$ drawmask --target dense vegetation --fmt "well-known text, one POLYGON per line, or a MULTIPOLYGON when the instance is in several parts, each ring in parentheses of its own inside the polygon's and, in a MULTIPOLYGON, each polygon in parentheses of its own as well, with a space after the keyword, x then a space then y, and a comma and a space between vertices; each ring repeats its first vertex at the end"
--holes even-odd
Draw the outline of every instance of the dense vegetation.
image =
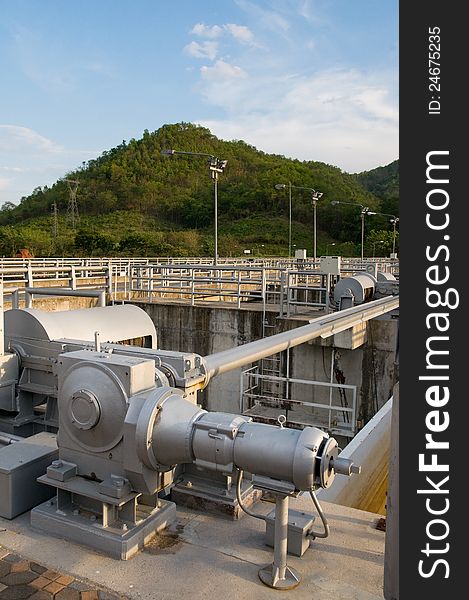
MULTIPOLYGON (((0 255, 11 256, 21 247, 28 247, 34 255, 200 255, 213 253, 213 184, 210 179, 206 157, 164 156, 160 151, 168 149, 209 154, 228 161, 225 172, 219 176, 219 252, 221 256, 238 255, 248 248, 255 254, 286 254, 288 249, 288 184, 320 190, 324 194, 318 204, 318 254, 334 248, 334 253, 359 254, 360 230, 360 211, 351 205, 332 206, 329 201, 336 200, 365 205, 376 211, 397 214, 398 162, 358 175, 350 175, 333 166, 318 162, 293 160, 260 151, 242 141, 225 141, 217 139, 208 129, 186 123, 165 125, 153 133, 145 131, 141 139, 126 141, 69 173, 51 187, 36 188, 30 196, 22 198, 18 206, 7 203, 0 210, 0 255), (74 230, 66 216, 70 194, 67 179, 79 181, 77 196, 80 219, 74 230), (57 206, 57 230, 55 234, 51 208, 57 206), (279 183, 287 184, 287 188, 279 191, 274 186, 279 183)), ((292 244, 312 252, 313 236, 313 214, 310 191, 292 190, 292 244)), ((389 239, 391 229, 387 217, 367 217, 367 238, 370 244, 379 242, 376 253, 390 252, 389 239)))
POLYGON ((369 171, 361 173, 356 176, 361 185, 381 200, 381 211, 395 215, 399 215, 399 161, 397 160, 384 167, 379 167, 369 171))

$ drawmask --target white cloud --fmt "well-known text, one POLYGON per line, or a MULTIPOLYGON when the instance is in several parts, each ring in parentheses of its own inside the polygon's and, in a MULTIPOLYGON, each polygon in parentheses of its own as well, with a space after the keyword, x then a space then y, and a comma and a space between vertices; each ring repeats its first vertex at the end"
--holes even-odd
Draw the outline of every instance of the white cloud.
POLYGON ((19 173, 24 171, 26 170, 20 167, 6 166, 0 166, 0 170, 7 172, 19 173))
MULTIPOLYGON (((213 39, 229 35, 240 44, 255 47, 259 47, 255 40, 254 35, 250 29, 246 26, 233 23, 228 23, 221 26, 217 25, 210 27, 198 22, 192 29, 191 33, 198 36, 213 39)), ((218 52, 218 41, 208 41, 200 42, 192 41, 184 47, 185 53, 196 58, 208 58, 213 61, 218 52)))
POLYGON ((278 34, 285 36, 290 28, 290 24, 288 20, 275 11, 262 8, 256 4, 249 2, 246 0, 235 0, 236 4, 254 20, 258 22, 264 28, 278 34))
POLYGON ((0 124, 0 151, 20 152, 25 149, 29 150, 52 153, 59 153, 63 150, 59 145, 29 128, 20 126, 0 124))
POLYGON ((225 30, 229 32, 239 43, 245 44, 254 45, 254 36, 252 32, 248 27, 231 23, 223 26, 225 30))
POLYGON ((204 66, 200 68, 201 72, 202 78, 211 81, 216 81, 233 79, 244 79, 248 74, 240 67, 232 65, 221 59, 215 63, 213 67, 204 66))
POLYGON ((205 79, 201 90, 208 101, 224 108, 227 114, 226 119, 200 122, 218 136, 224 139, 242 139, 264 151, 276 153, 304 160, 315 160, 327 162, 350 172, 360 171, 388 163, 398 157, 398 122, 397 101, 391 97, 392 81, 387 81, 382 74, 378 75, 364 74, 354 70, 333 70, 318 73, 310 77, 267 78, 245 77, 241 79, 234 78, 222 85, 219 80, 205 79))
POLYGON ((217 25, 210 27, 202 23, 198 23, 192 28, 191 33, 200 37, 210 38, 211 39, 219 37, 223 33, 223 29, 217 25))
POLYGON ((16 203, 21 197, 29 195, 35 187, 51 185, 67 172, 80 166, 82 161, 96 156, 96 151, 71 150, 62 146, 50 139, 27 127, 7 124, 0 124, 0 187, 1 191, 0 204, 8 201, 16 203))
POLYGON ((313 5, 316 3, 311 0, 300 0, 298 7, 298 14, 310 23, 318 25, 324 25, 326 22, 323 16, 321 15, 319 10, 313 5))
POLYGON ((216 58, 218 51, 218 46, 217 42, 210 42, 208 41, 200 43, 193 41, 184 47, 184 52, 190 56, 198 58, 208 58, 209 60, 213 60, 216 58))

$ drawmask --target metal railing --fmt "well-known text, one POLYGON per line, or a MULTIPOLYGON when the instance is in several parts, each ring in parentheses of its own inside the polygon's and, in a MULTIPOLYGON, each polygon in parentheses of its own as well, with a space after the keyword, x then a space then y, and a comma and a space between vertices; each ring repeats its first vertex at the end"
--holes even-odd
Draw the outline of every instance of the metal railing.
POLYGON ((256 420, 263 422, 276 422, 279 416, 283 415, 286 419, 286 424, 293 427, 315 426, 324 429, 330 433, 347 437, 353 437, 356 431, 357 417, 356 413, 357 405, 357 386, 327 382, 307 380, 288 377, 266 375, 259 372, 259 367, 256 365, 242 372, 240 378, 240 408, 241 414, 252 417, 256 420), (346 395, 347 391, 351 393, 350 406, 346 395), (303 398, 311 397, 311 401, 303 398), (336 402, 339 395, 339 403, 336 402))
POLYGON ((161 266, 149 265, 144 267, 139 266, 131 268, 129 291, 134 297, 138 296, 151 300, 157 298, 188 300, 192 306, 198 301, 216 300, 236 303, 238 309, 243 302, 255 302, 279 306, 280 315, 289 315, 298 308, 327 309, 330 289, 331 276, 312 271, 292 270, 277 267, 213 266, 175 265, 161 266))
MULTIPOLYGON (((276 305, 281 316, 287 316, 300 311, 327 308, 330 290, 336 276, 330 276, 319 272, 319 262, 268 258, 256 259, 220 259, 220 263, 215 267, 209 257, 191 259, 171 259, 129 258, 89 258, 0 259, 0 278, 4 281, 6 295, 17 289, 23 296, 25 288, 39 287, 44 288, 63 287, 71 290, 104 288, 110 299, 132 299, 141 298, 151 300, 158 298, 185 300, 193 305, 199 301, 216 300, 235 303, 238 308, 245 302, 257 302, 266 305, 276 305)), ((341 276, 346 276, 370 265, 370 259, 365 264, 358 259, 342 259, 341 276)), ((398 270, 398 261, 390 264, 375 261, 379 269, 389 272, 398 270)))
MULTIPOLYGON (((10 258, 0 257, 0 269, 7 268, 18 269, 32 267, 65 267, 69 266, 84 267, 106 266, 110 264, 115 268, 123 269, 133 265, 179 265, 183 264, 213 266, 213 259, 209 257, 63 257, 25 258, 10 258)), ((253 266, 262 267, 319 269, 320 259, 290 259, 282 257, 243 257, 218 258, 218 264, 222 266, 253 266)), ((360 258, 353 257, 347 258, 342 257, 342 267, 344 271, 364 270, 367 264, 374 263, 378 265, 379 270, 398 274, 399 260, 386 258, 365 258, 362 262, 360 258)))
POLYGON ((266 270, 262 268, 221 266, 211 267, 188 265, 152 266, 143 267, 133 267, 131 271, 129 292, 139 294, 149 299, 156 297, 184 299, 188 299, 193 306, 197 300, 219 300, 236 302, 239 308, 244 301, 264 301, 266 286, 266 270))

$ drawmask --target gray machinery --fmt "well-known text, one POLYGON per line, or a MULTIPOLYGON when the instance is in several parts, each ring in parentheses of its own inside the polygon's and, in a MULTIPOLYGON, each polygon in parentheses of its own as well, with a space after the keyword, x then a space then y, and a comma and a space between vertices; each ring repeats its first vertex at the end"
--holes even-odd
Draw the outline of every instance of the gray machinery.
MULTIPOLYGON (((57 363, 59 354, 83 349, 94 350, 101 348, 104 352, 152 360, 154 364, 154 385, 158 387, 172 385, 180 390, 196 404, 196 392, 207 384, 202 364, 203 358, 191 353, 156 350, 156 332, 150 317, 141 309, 132 305, 117 305, 83 310, 48 312, 32 309, 14 309, 5 312, 5 346, 8 351, 0 360, 2 375, 0 379, 0 430, 10 434, 27 436, 45 429, 56 432, 59 425, 57 398, 58 394, 57 363)), ((239 515, 240 509, 230 477, 191 471, 191 465, 186 465, 167 475, 164 480, 167 488, 175 478, 178 482, 173 495, 179 495, 179 502, 193 503, 196 496, 198 505, 223 511, 235 517, 239 515)), ((260 496, 249 481, 244 482, 242 496, 248 504, 260 496)), ((0 514, 7 515, 12 511, 8 505, 0 509, 0 514)))
POLYGON ((375 274, 364 271, 358 272, 351 276, 342 278, 335 284, 334 291, 334 300, 335 306, 341 310, 370 301, 370 300, 382 298, 391 295, 397 295, 399 292, 399 283, 393 275, 389 273, 380 272, 375 270, 375 274))
POLYGON ((311 519, 301 527, 298 555, 303 553, 307 537, 326 537, 328 528, 314 493, 314 489, 330 486, 336 473, 347 475, 358 471, 351 463, 338 457, 337 442, 325 432, 311 426, 301 430, 256 423, 246 416, 207 412, 196 405, 196 391, 204 388, 213 377, 320 336, 325 337, 397 308, 399 298, 386 298, 313 320, 303 327, 205 357, 187 353, 156 350, 153 325, 144 311, 130 305, 45 314, 31 309, 5 312, 5 355, 16 364, 17 373, 9 372, 8 386, 1 387, 4 424, 36 423, 45 405, 45 414, 54 415, 58 430, 58 456, 38 480, 55 490, 55 497, 31 511, 31 521, 34 526, 93 547, 119 558, 130 558, 158 530, 175 518, 175 504, 159 497, 173 488, 176 479, 188 469, 215 475, 226 481, 237 476, 236 495, 240 508, 253 515, 245 505, 241 487, 243 470, 251 474, 256 488, 270 491, 277 497, 275 517, 264 517, 274 545, 274 562, 259 573, 265 584, 278 588, 288 588, 297 584, 300 577, 287 567, 286 558, 292 531, 288 518, 288 498, 304 490, 310 493, 324 525, 324 533, 312 531, 311 519), (135 338, 148 348, 129 345, 135 338))
POLYGON ((157 498, 166 485, 165 476, 178 465, 192 464, 198 468, 228 475, 245 470, 260 478, 255 484, 276 494, 274 562, 260 572, 261 581, 273 587, 286 588, 296 586, 300 576, 287 566, 288 498, 300 491, 310 491, 313 496, 316 488, 330 486, 336 473, 348 475, 357 470, 350 461, 338 458, 338 443, 326 433, 313 427, 298 430, 257 423, 245 416, 205 411, 186 398, 182 390, 168 386, 155 387, 155 361, 141 357, 125 356, 109 352, 80 350, 59 355, 57 364, 59 428, 58 438, 59 456, 38 480, 57 489, 57 497, 31 510, 31 522, 33 526, 91 546, 119 558, 127 559, 137 552, 154 532, 175 518, 175 504, 157 498))
POLYGON ((0 354, 0 366, 6 371, 0 383, 0 429, 14 434, 27 435, 46 428, 56 431, 58 424, 58 417, 56 408, 57 390, 57 378, 54 370, 59 353, 102 346, 109 349, 119 346, 121 352, 148 354, 153 357, 161 369, 157 375, 161 384, 170 382, 179 387, 196 386, 190 374, 196 366, 197 358, 193 354, 160 351, 158 357, 154 357, 157 340, 155 328, 149 316, 142 310, 132 305, 118 305, 81 310, 46 312, 34 309, 15 309, 4 312, 4 332, 6 354, 0 354))

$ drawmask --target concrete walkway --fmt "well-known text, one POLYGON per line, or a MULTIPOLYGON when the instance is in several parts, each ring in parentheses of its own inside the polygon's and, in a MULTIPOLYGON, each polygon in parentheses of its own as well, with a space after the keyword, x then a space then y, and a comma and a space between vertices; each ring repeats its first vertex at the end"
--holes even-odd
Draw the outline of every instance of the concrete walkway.
POLYGON ((0 546, 0 600, 7 600, 110 600, 127 600, 124 596, 109 591, 102 588, 98 589, 95 585, 79 580, 72 576, 55 571, 37 563, 30 561, 19 555, 10 552, 0 546))
MULTIPOLYGON (((279 592, 264 586, 257 577, 259 568, 272 562, 272 549, 264 544, 265 525, 262 521, 246 516, 237 521, 178 507, 178 519, 164 534, 156 536, 144 551, 128 561, 117 561, 86 548, 32 529, 29 524, 29 515, 25 514, 12 521, 0 520, 0 544, 12 553, 44 566, 48 569, 113 591, 118 596, 124 596, 134 600, 170 600, 182 598, 198 600, 227 595, 238 600, 270 600, 278 597, 279 592)), ((296 600, 382 600, 384 542, 385 534, 375 528, 380 515, 325 503, 324 508, 332 529, 329 539, 317 539, 301 558, 289 556, 288 563, 302 575, 302 581, 298 587, 282 594, 296 600)), ((292 508, 314 514, 312 502, 306 497, 300 497, 290 503, 292 508)), ((273 508, 272 503, 262 502, 255 507, 258 512, 270 512, 273 508)), ((321 529, 318 518, 315 527, 321 529)), ((2 600, 7 589, 0 593, 2 600)), ((32 564, 26 570, 32 571, 32 564)))

